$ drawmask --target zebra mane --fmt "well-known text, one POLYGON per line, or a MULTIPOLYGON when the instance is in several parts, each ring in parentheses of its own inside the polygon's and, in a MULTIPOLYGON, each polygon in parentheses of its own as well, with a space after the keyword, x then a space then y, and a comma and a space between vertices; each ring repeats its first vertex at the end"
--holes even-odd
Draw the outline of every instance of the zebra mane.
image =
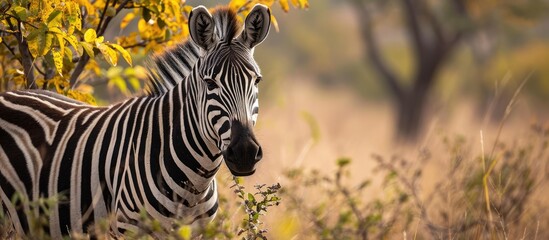
MULTIPOLYGON (((176 86, 180 82, 184 80, 191 72, 193 67, 198 60, 203 50, 189 38, 188 40, 173 47, 159 54, 154 55, 147 63, 149 71, 148 72, 149 77, 146 82, 147 88, 145 93, 149 96, 156 96, 165 93, 176 86)), ((240 26, 236 12, 227 7, 217 7, 212 14, 213 19, 215 23, 215 33, 218 41, 223 42, 230 43, 235 36, 240 32, 240 26)))

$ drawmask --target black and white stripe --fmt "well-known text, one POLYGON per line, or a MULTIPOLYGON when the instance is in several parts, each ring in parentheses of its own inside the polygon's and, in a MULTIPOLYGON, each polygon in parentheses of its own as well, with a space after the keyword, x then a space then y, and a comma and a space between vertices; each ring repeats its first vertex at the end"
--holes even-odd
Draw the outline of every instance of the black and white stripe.
POLYGON ((255 171, 255 163, 261 159, 261 149, 250 128, 255 124, 258 112, 257 83, 261 76, 253 57, 253 48, 266 37, 270 18, 269 9, 258 4, 246 20, 243 32, 236 38, 239 30, 235 13, 227 9, 219 9, 211 15, 204 7, 195 7, 188 21, 193 41, 180 45, 154 58, 150 73, 150 94, 105 107, 94 107, 45 91, 17 91, 0 93, 0 196, 2 207, 11 220, 16 231, 24 236, 30 227, 29 214, 49 214, 47 230, 55 240, 71 232, 86 232, 88 227, 100 219, 115 215, 117 220, 110 227, 116 233, 128 229, 135 230, 139 228, 140 211, 144 211, 169 230, 176 219, 189 223, 210 220, 218 209, 215 175, 225 158, 230 171, 236 175, 249 175, 255 171), (47 213, 31 204, 39 198, 62 197, 47 213), (13 203, 12 198, 17 195, 24 200, 13 203))

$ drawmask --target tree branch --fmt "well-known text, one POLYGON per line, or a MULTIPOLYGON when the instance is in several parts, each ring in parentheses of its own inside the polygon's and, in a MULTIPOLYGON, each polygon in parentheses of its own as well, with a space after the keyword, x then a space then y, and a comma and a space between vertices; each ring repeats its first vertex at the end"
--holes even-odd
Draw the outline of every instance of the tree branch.
POLYGON ((155 38, 157 39, 153 39, 141 41, 133 44, 121 46, 125 49, 133 48, 138 47, 143 47, 147 45, 149 43, 154 41, 155 42, 159 44, 160 44, 170 41, 168 40, 160 40, 163 38, 155 38))
POLYGON ((412 2, 412 0, 402 0, 403 5, 403 9, 405 13, 406 19, 406 23, 408 27, 407 29, 411 37, 412 41, 414 45, 414 49, 416 52, 416 57, 419 63, 422 61, 422 56, 425 52, 425 44, 424 40, 425 40, 422 36, 421 28, 417 14, 417 9, 412 2))
POLYGON ((362 36, 366 45, 367 51, 367 55, 374 66, 376 70, 381 76, 385 80, 382 81, 399 102, 405 101, 405 97, 406 93, 402 86, 400 85, 397 77, 393 71, 389 69, 389 68, 383 60, 379 51, 379 47, 374 35, 372 27, 373 23, 372 23, 370 15, 364 2, 359 0, 355 0, 352 2, 356 5, 356 9, 361 12, 358 13, 361 24, 362 36))
MULTIPOLYGON (((99 36, 103 35, 106 30, 108 25, 112 19, 115 16, 122 10, 124 9, 124 6, 131 0, 125 0, 117 7, 115 15, 112 17, 106 17, 108 18, 104 19, 109 3, 109 0, 106 1, 104 10, 102 13, 101 17, 100 22, 96 28, 96 32, 98 36, 99 36)), ((84 69, 86 65, 90 58, 85 51, 80 59, 80 60, 73 71, 73 72, 70 78, 70 82, 71 88, 75 89, 78 78, 84 69)), ((116 4, 116 0, 114 2, 114 4, 116 4)))
MULTIPOLYGON (((3 43, 2 44, 9 50, 11 54, 15 57, 16 55, 13 49, 7 44, 5 40, 1 42, 3 43)), ((19 63, 21 63, 21 59, 17 58, 15 59, 17 59, 19 63)))
POLYGON ((101 29, 104 19, 106 15, 106 12, 108 8, 110 0, 106 0, 105 5, 102 12, 101 13, 100 20, 95 30, 97 31, 95 32, 99 32, 100 28, 101 29))
MULTIPOLYGON (((20 62, 23 67, 25 77, 27 81, 27 89, 34 89, 37 87, 35 83, 35 78, 34 74, 33 65, 34 60, 29 50, 28 45, 26 39, 22 37, 20 28, 21 22, 16 18, 15 18, 18 22, 17 31, 19 32, 15 32, 14 35, 17 41, 19 50, 21 57, 20 62)), ((8 24, 11 30, 15 31, 15 28, 8 19, 8 24)))
POLYGON ((420 11, 422 12, 430 26, 432 31, 434 34, 438 42, 445 42, 446 40, 443 29, 441 26, 439 19, 435 16, 429 7, 425 2, 421 2, 419 3, 420 11))

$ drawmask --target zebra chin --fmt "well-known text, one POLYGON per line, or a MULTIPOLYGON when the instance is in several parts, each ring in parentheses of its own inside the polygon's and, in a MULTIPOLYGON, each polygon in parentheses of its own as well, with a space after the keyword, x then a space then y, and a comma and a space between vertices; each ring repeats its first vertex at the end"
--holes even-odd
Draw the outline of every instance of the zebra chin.
POLYGON ((262 149, 255 137, 250 127, 242 125, 239 121, 233 120, 231 127, 231 140, 229 145, 223 153, 226 165, 234 176, 249 176, 255 173, 255 166, 262 158, 262 149))

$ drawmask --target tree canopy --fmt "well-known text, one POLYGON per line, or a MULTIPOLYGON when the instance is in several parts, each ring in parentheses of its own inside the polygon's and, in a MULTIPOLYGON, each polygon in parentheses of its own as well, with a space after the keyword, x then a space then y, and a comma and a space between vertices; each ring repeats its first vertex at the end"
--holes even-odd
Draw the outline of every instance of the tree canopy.
MULTIPOLYGON (((139 89, 141 85, 132 66, 132 54, 148 53, 185 40, 189 35, 187 24, 188 16, 193 7, 180 0, 21 0, 10 1, 2 0, 0 4, 0 91, 19 89, 42 89, 51 90, 78 100, 94 104, 93 87, 85 83, 84 79, 101 77, 100 64, 105 61, 110 68, 107 72, 110 86, 116 86, 124 93, 128 92, 127 82, 134 89, 139 89), (104 39, 107 29, 117 27, 122 30, 131 24, 137 24, 136 30, 120 36, 116 36, 112 42, 104 39), (122 60, 128 64, 124 68, 116 67, 122 60)), ((308 9, 308 0, 231 0, 227 5, 239 13, 240 18, 244 18, 255 4, 260 3, 271 7, 277 3, 285 12, 290 11, 290 6, 300 9, 308 9)), ((272 23, 278 31, 277 20, 273 15, 272 23)))

